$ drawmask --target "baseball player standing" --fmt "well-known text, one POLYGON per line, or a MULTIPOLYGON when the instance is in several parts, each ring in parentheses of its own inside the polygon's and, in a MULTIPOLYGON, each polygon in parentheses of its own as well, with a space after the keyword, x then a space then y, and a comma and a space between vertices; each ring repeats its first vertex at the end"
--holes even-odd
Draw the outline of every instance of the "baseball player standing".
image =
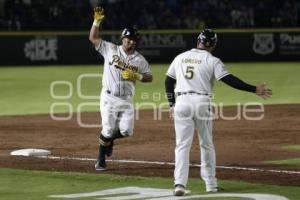
POLYGON ((140 36, 138 30, 134 28, 125 28, 121 34, 121 45, 117 45, 102 39, 99 35, 99 27, 104 17, 104 9, 100 7, 96 7, 94 10, 94 21, 90 30, 89 39, 93 44, 95 48, 104 58, 104 68, 102 84, 102 89, 100 99, 100 109, 102 120, 102 130, 99 139, 99 156, 94 168, 98 171, 106 170, 106 156, 112 156, 113 142, 116 139, 133 135, 134 117, 133 99, 135 88, 135 84, 137 80, 143 82, 152 82, 152 75, 149 64, 141 54, 136 51, 136 48, 140 39, 140 36))
POLYGON ((211 53, 217 44, 217 36, 215 32, 210 29, 204 29, 197 38, 197 48, 195 48, 180 54, 174 59, 168 69, 165 83, 168 100, 170 104, 170 116, 174 116, 174 121, 176 136, 174 182, 175 186, 174 193, 175 196, 181 196, 185 194, 185 189, 188 180, 189 166, 189 155, 195 129, 197 130, 200 142, 201 158, 201 176, 205 183, 207 192, 218 192, 218 186, 216 176, 216 166, 215 149, 213 144, 211 107, 210 105, 214 79, 220 80, 234 88, 254 93, 263 98, 267 98, 272 95, 272 91, 263 84, 256 86, 249 85, 238 78, 230 74, 221 60, 215 57, 211 53))

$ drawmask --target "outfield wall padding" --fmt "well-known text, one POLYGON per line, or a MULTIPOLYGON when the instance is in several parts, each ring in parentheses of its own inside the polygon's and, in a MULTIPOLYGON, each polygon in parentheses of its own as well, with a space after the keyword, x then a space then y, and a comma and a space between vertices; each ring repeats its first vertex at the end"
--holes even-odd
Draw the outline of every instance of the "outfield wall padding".
MULTIPOLYGON (((79 64, 93 64, 102 63, 103 59, 93 48, 89 41, 87 32, 71 32, 67 33, 51 32, 39 32, 23 33, 8 32, 0 34, 1 53, 0 56, 0 66, 13 65, 43 65, 64 64, 68 65, 79 64)), ((300 61, 300 30, 285 30, 272 32, 271 30, 257 31, 251 31, 218 31, 218 44, 214 53, 218 57, 224 61, 237 62, 277 61, 300 61)), ((145 31, 142 36, 139 46, 139 50, 147 59, 151 63, 170 63, 176 55, 182 52, 195 47, 198 35, 198 31, 176 31, 162 31, 158 32, 145 31)), ((117 43, 119 42, 119 32, 104 32, 103 39, 117 43)))

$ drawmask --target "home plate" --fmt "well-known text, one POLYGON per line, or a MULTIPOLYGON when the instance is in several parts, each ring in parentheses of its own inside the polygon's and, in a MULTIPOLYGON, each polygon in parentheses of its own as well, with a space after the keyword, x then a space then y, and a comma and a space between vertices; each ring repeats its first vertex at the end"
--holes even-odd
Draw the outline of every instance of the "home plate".
POLYGON ((42 149, 19 149, 21 150, 16 150, 11 152, 10 155, 21 156, 46 156, 51 154, 51 151, 42 149))

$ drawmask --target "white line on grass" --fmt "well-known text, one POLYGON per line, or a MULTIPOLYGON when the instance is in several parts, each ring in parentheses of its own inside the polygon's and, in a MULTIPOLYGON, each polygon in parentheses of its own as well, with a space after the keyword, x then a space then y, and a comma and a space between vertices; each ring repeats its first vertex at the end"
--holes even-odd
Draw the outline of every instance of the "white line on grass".
MULTIPOLYGON (((220 169, 239 170, 248 171, 267 172, 273 173, 290 174, 300 174, 300 171, 296 171, 278 170, 270 170, 255 168, 240 167, 234 166, 218 166, 216 167, 220 169)), ((123 163, 129 163, 144 164, 163 165, 168 165, 173 166, 176 164, 172 162, 167 162, 151 161, 131 160, 107 160, 108 162, 123 163)), ((69 157, 47 156, 38 156, 36 157, 52 159, 57 160, 70 160, 89 161, 96 161, 96 159, 90 158, 83 158, 73 157, 69 157)), ((190 164, 190 166, 195 167, 201 167, 201 165, 197 164, 190 164)))

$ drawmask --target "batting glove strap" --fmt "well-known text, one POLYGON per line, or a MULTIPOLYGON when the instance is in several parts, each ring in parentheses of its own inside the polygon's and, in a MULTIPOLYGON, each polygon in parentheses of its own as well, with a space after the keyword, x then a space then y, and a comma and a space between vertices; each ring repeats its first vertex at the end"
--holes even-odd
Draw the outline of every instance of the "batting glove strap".
POLYGON ((99 22, 95 20, 94 19, 93 26, 98 27, 99 27, 101 22, 99 22))

